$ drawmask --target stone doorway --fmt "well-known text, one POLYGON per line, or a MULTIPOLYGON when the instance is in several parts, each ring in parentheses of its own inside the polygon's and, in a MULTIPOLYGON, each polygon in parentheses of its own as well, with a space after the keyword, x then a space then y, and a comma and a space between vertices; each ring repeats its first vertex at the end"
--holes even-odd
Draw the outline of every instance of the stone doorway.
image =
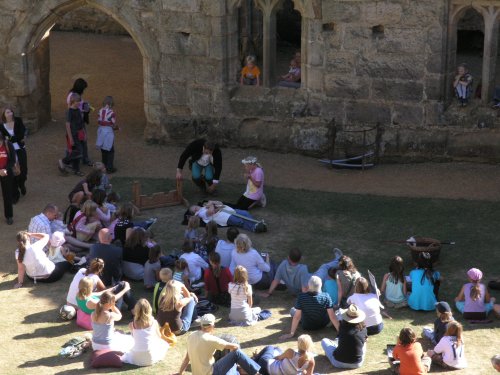
POLYGON ((300 12, 294 9, 294 4, 292 0, 285 0, 281 8, 276 13, 277 52, 276 61, 276 73, 279 75, 283 75, 288 71, 290 61, 296 53, 301 51, 302 18, 300 12))
MULTIPOLYGON (((17 25, 9 46, 9 52, 12 62, 9 66, 10 73, 14 78, 13 96, 14 104, 18 107, 30 130, 36 130, 50 121, 52 117, 50 60, 51 56, 50 43, 50 36, 52 28, 67 15, 87 7, 114 20, 118 24, 128 33, 130 42, 136 45, 143 63, 140 81, 140 85, 143 89, 137 97, 137 101, 143 109, 145 120, 144 135, 148 138, 148 124, 150 133, 158 132, 158 116, 161 106, 161 96, 158 91, 157 75, 158 67, 154 65, 158 60, 158 50, 153 36, 144 33, 135 14, 125 6, 118 8, 108 8, 105 1, 55 1, 36 2, 26 18, 22 19, 17 25)), ((98 109, 104 96, 112 93, 98 93, 91 104, 98 109)), ((85 62, 81 62, 81 66, 76 67, 74 79, 79 74, 85 75, 85 62)), ((70 78, 69 82, 62 82, 65 92, 71 88, 73 82, 70 78)), ((54 110, 64 102, 64 94, 62 98, 57 98, 58 103, 54 103, 54 110)), ((71 47, 76 49, 81 48, 77 45, 71 47)), ((88 63, 93 64, 92 59, 88 63)), ((112 58, 109 64, 113 63, 112 58)))

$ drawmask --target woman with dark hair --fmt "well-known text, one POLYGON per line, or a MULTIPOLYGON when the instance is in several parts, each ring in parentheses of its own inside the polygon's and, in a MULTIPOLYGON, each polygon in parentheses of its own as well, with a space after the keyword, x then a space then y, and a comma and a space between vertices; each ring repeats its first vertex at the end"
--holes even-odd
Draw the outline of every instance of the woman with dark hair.
POLYGON ((144 265, 149 259, 148 235, 145 229, 140 227, 134 227, 125 242, 123 249, 123 258, 122 265, 123 275, 133 280, 142 280, 144 277, 144 265))
POLYGON ((26 129, 21 118, 15 116, 12 107, 6 107, 2 114, 2 118, 3 126, 0 127, 0 131, 8 141, 10 141, 14 147, 21 173, 17 176, 15 176, 13 190, 13 202, 15 203, 19 200, 21 193, 24 197, 26 193, 25 181, 27 180, 27 156, 25 148, 25 143, 24 141, 26 129))
POLYGON ((18 244, 18 248, 15 254, 18 267, 18 281, 14 286, 15 289, 23 286, 24 279, 25 275, 37 282, 42 282, 49 283, 57 281, 62 278, 65 272, 71 268, 71 264, 66 261, 55 263, 49 260, 43 249, 47 244, 49 240, 49 235, 44 233, 31 233, 22 231, 17 234, 16 239, 18 244), (30 239, 37 239, 35 243, 31 244, 30 239))
POLYGON ((70 203, 79 206, 81 202, 85 199, 91 199, 93 189, 99 185, 101 181, 102 172, 93 168, 85 177, 86 178, 78 182, 68 196, 70 203))
POLYGON ((336 274, 337 283, 338 289, 338 300, 341 307, 346 307, 347 303, 347 298, 354 294, 356 281, 361 275, 357 270, 351 258, 344 255, 339 258, 338 270, 336 274))
POLYGON ((76 300, 76 296, 78 292, 78 286, 81 280, 85 277, 89 277, 92 281, 93 284, 92 291, 102 291, 106 289, 106 288, 100 277, 104 268, 105 264, 103 259, 99 258, 95 258, 91 260, 90 265, 86 268, 82 268, 75 274, 71 283, 69 287, 68 293, 66 298, 67 304, 71 305, 76 306, 77 302, 76 300))
POLYGON ((89 103, 83 100, 83 93, 88 86, 87 82, 83 78, 79 78, 75 80, 75 81, 66 99, 68 106, 70 105, 71 95, 73 94, 77 94, 80 96, 81 100, 79 104, 79 109, 81 113, 84 124, 83 127, 85 134, 85 139, 82 141, 83 145, 83 154, 82 152, 83 160, 83 164, 90 166, 94 165, 93 164, 88 157, 87 134, 85 124, 89 124, 89 117, 90 107, 89 103))
POLYGON ((111 212, 105 204, 107 193, 103 190, 95 187, 92 191, 92 200, 98 205, 96 212, 99 219, 104 227, 109 227, 111 220, 111 212))
POLYGON ((342 319, 339 326, 338 335, 334 341, 324 337, 321 343, 326 355, 334 367, 339 368, 352 369, 362 367, 366 353, 366 349, 367 331, 364 323, 365 317, 365 313, 352 303, 342 315, 342 319))
POLYGON ((14 146, 5 138, 4 134, 0 132, 0 183, 2 191, 5 218, 8 225, 13 225, 13 196, 12 191, 14 184, 14 177, 13 168, 16 160, 16 156, 14 146))
POLYGON ((430 253, 426 252, 420 252, 417 262, 417 268, 410 272, 411 286, 411 292, 408 298, 408 304, 411 309, 416 310, 433 311, 437 302, 439 286, 441 277, 439 272, 433 270, 433 266, 430 253))

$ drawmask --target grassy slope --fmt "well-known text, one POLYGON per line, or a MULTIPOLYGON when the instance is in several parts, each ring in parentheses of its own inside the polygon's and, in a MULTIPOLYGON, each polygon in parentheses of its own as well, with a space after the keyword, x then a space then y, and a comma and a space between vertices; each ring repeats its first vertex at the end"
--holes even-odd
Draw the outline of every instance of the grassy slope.
MULTIPOLYGON (((444 276, 440 297, 451 302, 464 282, 466 270, 473 266, 481 268, 487 279, 497 275, 500 256, 496 253, 499 203, 449 200, 397 198, 326 193, 288 189, 268 188, 267 192, 269 204, 268 208, 253 211, 256 217, 262 216, 269 224, 269 232, 251 236, 257 249, 269 251, 276 260, 284 259, 291 246, 302 248, 305 263, 313 270, 331 257, 331 248, 338 247, 353 258, 359 270, 363 273, 369 268, 380 282, 392 256, 399 254, 405 258, 408 271, 411 267, 411 258, 408 250, 402 245, 382 243, 384 240, 404 239, 413 234, 457 241, 454 247, 444 247, 438 268, 444 276)), ((78 333, 73 324, 59 322, 55 310, 62 303, 71 277, 67 274, 63 281, 51 286, 44 285, 28 286, 18 293, 10 290, 12 276, 4 279, 0 286, 2 300, 29 300, 30 305, 20 304, 17 314, 7 314, 6 305, 0 309, 4 312, 0 328, 9 347, 0 358, 0 373, 63 373, 88 372, 81 360, 67 360, 56 357, 57 347, 78 333)), ((226 319, 229 311, 222 309, 216 314, 222 319, 218 325, 218 331, 231 333, 237 336, 248 353, 267 344, 278 344, 285 347, 294 343, 279 343, 278 338, 282 331, 289 329, 290 319, 286 314, 295 301, 285 293, 277 293, 270 299, 262 300, 259 305, 273 311, 273 317, 251 328, 239 328, 228 326, 226 319)), ((394 320, 385 320, 386 327, 382 333, 369 339, 367 360, 364 368, 346 373, 387 373, 387 364, 383 350, 386 344, 394 342, 397 334, 403 326, 412 325, 419 333, 421 326, 432 322, 435 314, 406 310, 387 310, 394 320)), ((500 347, 499 323, 495 322, 489 325, 475 326, 465 323, 465 336, 470 367, 463 374, 490 374, 489 359, 500 347)), ((183 229, 179 225, 184 209, 179 206, 144 212, 143 216, 159 216, 159 221, 154 230, 156 239, 166 252, 181 245, 183 229)), ((176 348, 171 349, 166 360, 152 368, 138 369, 131 366, 123 367, 130 373, 176 372, 184 354, 185 340, 183 336, 176 348)), ((149 179, 142 181, 144 193, 166 190, 165 186, 174 186, 170 180, 149 179)), ((241 192, 241 186, 225 184, 216 199, 234 201, 241 192)), ((113 184, 118 191, 129 192, 132 179, 114 177, 113 184)), ((319 341, 322 337, 335 337, 331 328, 313 334, 317 354, 322 353, 319 341)), ((324 373, 336 372, 321 354, 317 359, 317 372, 324 373)), ((186 196, 195 197, 199 194, 191 184, 186 184, 186 196)), ((137 295, 148 296, 139 283, 133 288, 137 295)), ((127 313, 124 318, 123 329, 130 318, 127 313)), ((123 199, 131 198, 124 193, 123 199)))

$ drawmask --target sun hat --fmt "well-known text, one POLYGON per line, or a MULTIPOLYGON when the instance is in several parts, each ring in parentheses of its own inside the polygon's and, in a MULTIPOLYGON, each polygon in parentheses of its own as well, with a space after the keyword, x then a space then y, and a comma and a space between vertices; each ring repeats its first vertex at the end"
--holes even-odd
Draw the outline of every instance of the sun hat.
POLYGON ((201 326, 214 326, 216 318, 215 317, 213 314, 205 314, 200 318, 200 322, 201 326))
POLYGON ((345 310, 343 310, 342 315, 342 319, 347 322, 352 323, 359 323, 364 321, 366 316, 367 315, 354 304, 352 304, 345 310))
POLYGON ((439 312, 440 313, 451 312, 451 309, 449 304, 445 301, 440 301, 435 304, 436 308, 439 312))
POLYGON ((253 156, 247 156, 247 157, 241 160, 242 164, 257 164, 257 157, 253 156))
POLYGON ((467 275, 470 279, 474 281, 478 281, 482 279, 483 275, 483 274, 479 269, 475 268, 471 268, 467 273, 467 275))
POLYGON ((65 240, 64 233, 59 231, 53 232, 50 238, 50 245, 53 247, 58 247, 65 243, 66 242, 65 240))

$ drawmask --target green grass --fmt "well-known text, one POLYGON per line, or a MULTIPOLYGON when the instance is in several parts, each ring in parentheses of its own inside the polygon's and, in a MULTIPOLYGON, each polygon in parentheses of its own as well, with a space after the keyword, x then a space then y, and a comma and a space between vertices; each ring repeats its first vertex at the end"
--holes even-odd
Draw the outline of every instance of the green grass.
MULTIPOLYGON (((443 247, 437 268, 442 274, 441 298, 451 303, 465 280, 466 270, 473 266, 482 269, 486 281, 498 275, 499 256, 497 250, 500 203, 457 200, 397 198, 363 195, 328 193, 278 188, 265 188, 269 207, 253 210, 255 216, 266 220, 269 229, 267 233, 250 235, 256 249, 269 251, 276 261, 284 259, 291 247, 300 247, 311 272, 322 263, 331 259, 331 248, 338 247, 353 259, 362 274, 369 268, 380 283, 393 255, 401 255, 405 260, 407 273, 412 267, 410 252, 404 245, 383 243, 387 240, 404 240, 412 234, 456 241, 456 245, 443 247)), ((63 302, 70 279, 68 274, 63 281, 52 286, 41 285, 31 288, 23 288, 23 292, 44 302, 38 313, 19 311, 27 317, 18 321, 21 328, 15 331, 4 322, 1 326, 13 340, 11 342, 21 353, 30 352, 32 362, 26 359, 6 359, 13 365, 2 373, 22 373, 87 372, 80 360, 71 361, 54 357, 58 346, 78 333, 73 324, 59 322, 54 309, 63 302), (34 346, 40 348, 40 352, 26 349, 34 346)), ((283 347, 294 346, 294 342, 280 343, 277 338, 290 327, 290 319, 287 314, 295 300, 287 294, 277 292, 269 299, 261 299, 259 306, 272 310, 273 317, 251 328, 232 327, 227 324, 228 309, 220 309, 216 315, 222 319, 218 324, 218 332, 230 333, 238 337, 244 350, 248 353, 267 344, 277 344, 283 347)), ((434 313, 415 312, 408 309, 398 310, 387 309, 393 320, 386 320, 383 333, 369 338, 366 363, 363 368, 345 373, 384 374, 388 367, 383 349, 387 343, 393 343, 401 327, 411 325, 420 333, 421 326, 432 323, 435 317, 434 313)), ((475 326, 464 322, 465 329, 466 351, 470 367, 456 374, 490 374, 489 357, 497 353, 500 342, 499 325, 497 319, 493 324, 475 326)), ((156 216, 160 219, 154 228, 154 236, 166 253, 181 246, 184 227, 179 225, 185 208, 181 206, 144 211, 142 217, 156 216)), ((177 371, 185 351, 185 336, 180 339, 177 347, 170 349, 166 360, 152 368, 140 369, 130 366, 123 366, 127 372, 144 374, 177 371)), ((336 373, 323 356, 319 342, 322 337, 335 337, 334 331, 330 328, 312 334, 318 355, 316 371, 320 373, 336 373)), ((173 189, 174 181, 162 179, 142 179, 143 194, 173 189)), ((243 186, 224 183, 215 199, 234 203, 243 190, 243 186)), ((131 185, 134 179, 113 177, 113 185, 125 201, 130 198, 131 185)), ((185 183, 185 194, 193 203, 204 198, 191 183, 185 183)), ((0 289, 7 299, 13 296, 9 282, 0 284, 0 289)), ((136 282, 133 287, 135 295, 149 297, 140 284, 136 282)), ((130 320, 130 315, 125 315, 122 327, 130 320)), ((224 237, 225 232, 222 228, 218 236, 224 237)))

